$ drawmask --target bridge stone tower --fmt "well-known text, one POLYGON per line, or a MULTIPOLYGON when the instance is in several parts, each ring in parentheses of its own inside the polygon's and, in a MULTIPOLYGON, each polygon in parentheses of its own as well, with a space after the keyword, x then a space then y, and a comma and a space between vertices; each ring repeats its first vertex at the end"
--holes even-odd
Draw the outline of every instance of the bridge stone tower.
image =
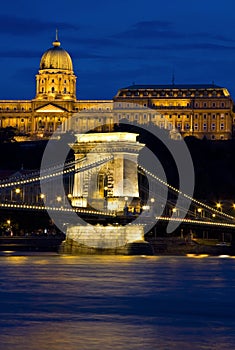
POLYGON ((145 146, 137 141, 138 134, 123 132, 114 132, 112 133, 100 133, 76 134, 77 141, 72 147, 75 152, 75 158, 76 162, 73 191, 71 202, 73 206, 80 207, 92 207, 98 210, 108 209, 109 210, 122 211, 126 203, 134 199, 137 202, 139 195, 137 165, 138 152, 145 146), (87 170, 79 172, 81 166, 87 166, 87 170))

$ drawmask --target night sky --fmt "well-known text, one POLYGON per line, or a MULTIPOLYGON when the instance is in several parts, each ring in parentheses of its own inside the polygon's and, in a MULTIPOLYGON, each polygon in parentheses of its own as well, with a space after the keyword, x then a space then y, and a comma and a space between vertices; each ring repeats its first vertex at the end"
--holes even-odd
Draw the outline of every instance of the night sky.
POLYGON ((0 23, 0 54, 1 76, 0 99, 30 99, 35 97, 35 75, 38 70, 41 56, 51 46, 55 36, 55 29, 59 29, 59 38, 63 48, 69 52, 73 60, 75 74, 77 75, 77 99, 111 99, 116 93, 118 89, 133 84, 171 84, 174 71, 175 84, 192 83, 216 84, 226 86, 235 99, 235 0, 200 0, 196 1, 182 0, 151 0, 145 1, 141 0, 91 0, 87 1, 73 0, 42 1, 15 0, 1 2, 0 23))

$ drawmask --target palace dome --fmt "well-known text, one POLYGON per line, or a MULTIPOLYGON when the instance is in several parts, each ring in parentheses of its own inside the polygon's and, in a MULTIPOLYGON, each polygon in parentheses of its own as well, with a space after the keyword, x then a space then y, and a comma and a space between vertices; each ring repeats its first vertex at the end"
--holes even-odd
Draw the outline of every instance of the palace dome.
POLYGON ((40 70, 49 69, 57 69, 73 71, 73 67, 72 60, 70 56, 67 51, 65 51, 61 46, 60 48, 60 43, 57 38, 53 43, 53 47, 47 50, 43 55, 40 62, 40 70))

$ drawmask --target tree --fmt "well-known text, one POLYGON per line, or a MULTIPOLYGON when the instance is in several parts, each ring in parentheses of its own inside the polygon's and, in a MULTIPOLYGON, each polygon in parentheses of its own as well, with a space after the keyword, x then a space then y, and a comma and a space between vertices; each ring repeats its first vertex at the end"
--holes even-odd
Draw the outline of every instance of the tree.
POLYGON ((0 128, 0 143, 6 143, 15 142, 17 141, 13 138, 17 135, 18 132, 16 128, 9 126, 11 127, 0 128))

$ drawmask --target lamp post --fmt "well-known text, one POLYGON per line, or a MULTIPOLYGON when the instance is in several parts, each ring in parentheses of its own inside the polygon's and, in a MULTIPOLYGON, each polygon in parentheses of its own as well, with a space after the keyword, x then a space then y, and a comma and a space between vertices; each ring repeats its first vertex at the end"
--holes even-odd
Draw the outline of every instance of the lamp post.
POLYGON ((107 210, 107 202, 108 188, 107 186, 104 186, 104 209, 107 210))
MULTIPOLYGON (((216 206, 217 210, 220 210, 218 211, 222 212, 222 206, 220 202, 215 204, 217 205, 216 206)), ((222 232, 222 242, 224 242, 224 232, 222 232)))
POLYGON ((56 200, 58 204, 59 205, 62 201, 62 197, 61 196, 57 196, 56 199, 56 200))
POLYGON ((177 208, 175 207, 173 208, 172 209, 172 213, 176 215, 177 211, 177 208))
POLYGON ((220 210, 218 211, 222 212, 222 205, 219 201, 217 204, 216 202, 216 206, 217 210, 220 210))
POLYGON ((124 209, 124 215, 127 215, 128 213, 128 203, 127 205, 128 198, 126 195, 124 198, 125 202, 124 209))
POLYGON ((202 209, 203 208, 198 208, 197 211, 198 212, 200 217, 202 217, 203 212, 202 209))
POLYGON ((39 202, 44 202, 45 196, 45 194, 41 193, 39 195, 39 202))
POLYGON ((11 224, 11 220, 9 218, 7 221, 7 226, 6 231, 7 235, 13 236, 13 233, 11 224))

